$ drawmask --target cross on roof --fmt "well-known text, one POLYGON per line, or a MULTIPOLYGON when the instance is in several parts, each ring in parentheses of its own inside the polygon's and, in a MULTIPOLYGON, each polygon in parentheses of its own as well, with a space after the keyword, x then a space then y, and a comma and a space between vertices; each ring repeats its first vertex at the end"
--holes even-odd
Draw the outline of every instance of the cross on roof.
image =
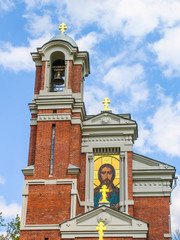
POLYGON ((110 103, 110 101, 106 96, 102 102, 103 103, 105 107, 102 111, 110 111, 110 109, 108 107, 108 103, 110 103))
POLYGON ((61 25, 60 23, 59 30, 61 30, 61 34, 62 32, 64 35, 64 33, 67 28, 66 24, 62 23, 61 25))

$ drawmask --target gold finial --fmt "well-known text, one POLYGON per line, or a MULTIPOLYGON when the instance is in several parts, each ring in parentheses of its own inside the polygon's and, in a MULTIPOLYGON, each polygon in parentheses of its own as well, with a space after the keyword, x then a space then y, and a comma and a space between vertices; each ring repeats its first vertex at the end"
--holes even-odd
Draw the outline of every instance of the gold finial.
POLYGON ((61 25, 60 23, 59 30, 61 30, 61 34, 62 32, 64 35, 64 33, 67 28, 66 24, 62 23, 61 25))
POLYGON ((102 102, 103 103, 105 107, 102 111, 110 111, 110 109, 108 107, 108 103, 110 103, 110 101, 106 96, 102 102))
POLYGON ((107 194, 105 193, 109 192, 109 188, 108 190, 106 185, 103 185, 101 189, 100 188, 100 192, 102 192, 102 197, 103 197, 101 201, 99 202, 101 203, 105 203, 109 202, 107 199, 107 194))
POLYGON ((99 222, 98 225, 100 227, 96 227, 96 231, 98 231, 99 236, 99 240, 103 240, 104 233, 102 232, 108 230, 106 229, 108 228, 104 227, 104 223, 103 222, 99 222))

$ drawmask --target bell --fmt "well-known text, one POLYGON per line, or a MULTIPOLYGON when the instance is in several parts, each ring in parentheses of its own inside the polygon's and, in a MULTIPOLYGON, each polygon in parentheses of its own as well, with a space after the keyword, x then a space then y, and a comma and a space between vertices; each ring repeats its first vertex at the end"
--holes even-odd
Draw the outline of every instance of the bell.
POLYGON ((64 83, 64 66, 54 66, 53 69, 54 74, 53 79, 53 84, 59 85, 63 85, 64 83))
POLYGON ((54 66, 53 68, 54 72, 53 70, 54 74, 53 79, 53 83, 56 83, 58 85, 63 85, 64 83, 64 66, 54 66))

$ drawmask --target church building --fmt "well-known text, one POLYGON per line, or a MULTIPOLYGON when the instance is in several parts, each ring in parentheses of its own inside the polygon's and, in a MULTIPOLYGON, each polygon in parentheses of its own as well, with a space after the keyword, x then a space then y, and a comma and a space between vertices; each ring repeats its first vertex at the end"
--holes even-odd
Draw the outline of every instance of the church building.
POLYGON ((60 24, 61 33, 51 39, 31 54, 36 67, 35 85, 33 99, 29 106, 31 112, 29 153, 28 164, 22 171, 25 178, 24 182, 21 223, 20 240, 59 240, 63 239, 86 240, 96 240, 100 239, 111 240, 171 240, 170 215, 170 196, 174 184, 175 168, 169 165, 133 152, 133 145, 139 135, 136 121, 132 119, 130 114, 114 114, 108 107, 109 99, 104 95, 104 108, 98 115, 87 115, 83 99, 83 92, 85 79, 90 73, 89 53, 84 51, 80 51, 75 41, 64 32, 66 28, 65 24, 60 24), (98 225, 100 229, 102 224, 102 229, 98 231, 98 225))

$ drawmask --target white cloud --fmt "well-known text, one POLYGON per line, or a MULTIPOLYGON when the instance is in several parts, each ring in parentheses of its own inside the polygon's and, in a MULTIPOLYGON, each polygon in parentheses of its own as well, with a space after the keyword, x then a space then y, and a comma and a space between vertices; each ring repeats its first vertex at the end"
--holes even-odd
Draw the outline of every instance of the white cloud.
POLYGON ((142 79, 144 72, 142 65, 138 64, 136 64, 134 65, 129 66, 125 65, 120 65, 116 67, 111 68, 109 72, 104 76, 104 83, 109 85, 114 89, 115 93, 124 91, 126 92, 132 88, 136 82, 137 81, 138 83, 139 79, 142 79))
POLYGON ((85 91, 84 96, 84 98, 86 106, 87 114, 91 115, 92 114, 98 114, 102 109, 102 103, 101 105, 102 100, 106 95, 105 91, 102 90, 97 88, 90 87, 89 86, 88 91, 85 91))
MULTIPOLYGON (((135 64, 130 66, 126 65, 121 65, 114 67, 111 68, 109 72, 105 75, 103 81, 107 86, 111 86, 114 91, 115 94, 119 93, 128 94, 130 101, 127 105, 137 106, 141 102, 143 102, 147 100, 148 94, 148 90, 146 84, 147 83, 143 80, 144 76, 144 70, 141 64, 135 64)), ((124 103, 124 108, 122 103, 122 108, 124 109, 128 106, 124 103)))
MULTIPOLYGON (((102 110, 104 108, 104 104, 103 106, 102 102, 106 96, 107 98, 108 96, 108 92, 96 86, 91 87, 93 86, 89 87, 88 88, 87 92, 86 90, 84 96, 85 102, 87 113, 88 115, 95 114, 99 114, 102 110)), ((113 112, 117 112, 117 109, 110 106, 109 107, 113 112)))
POLYGON ((0 184, 4 184, 5 183, 5 179, 4 178, 0 176, 0 184))
POLYGON ((173 102, 171 98, 163 97, 162 103, 161 104, 157 109, 154 115, 148 119, 152 127, 151 136, 151 142, 158 147, 158 149, 169 155, 174 156, 180 156, 179 145, 180 147, 180 102, 173 104, 173 102))
POLYGON ((152 32, 160 26, 173 26, 178 21, 180 21, 180 4, 179 0, 112 0, 111 1, 107 0, 102 1, 100 0, 93 0, 89 1, 79 0, 74 1, 68 0, 61 0, 63 1, 54 0, 53 2, 49 0, 25 0, 28 9, 37 9, 37 7, 41 8, 42 6, 46 6, 53 3, 56 8, 56 14, 62 17, 62 10, 64 16, 71 25, 76 26, 76 28, 83 28, 89 25, 96 24, 107 33, 113 34, 118 33, 123 33, 125 37, 134 36, 140 38, 152 32))
POLYGON ((52 1, 50 0, 24 0, 24 1, 26 4, 27 9, 29 10, 35 8, 41 8, 41 7, 50 3, 52 3, 52 1))
POLYGON ((18 213, 19 215, 20 217, 21 211, 21 205, 20 207, 17 203, 13 203, 7 204, 3 196, 0 196, 0 209, 2 213, 4 219, 5 218, 14 218, 18 213))
POLYGON ((93 49, 97 43, 98 44, 101 41, 102 37, 102 35, 98 34, 95 32, 90 32, 90 33, 85 36, 84 36, 76 41, 76 42, 78 46, 80 51, 87 51, 91 53, 91 54, 95 52, 94 51, 93 49))
MULTIPOLYGON (((172 204, 170 208, 171 210, 171 224, 173 234, 176 230, 180 230, 180 206, 179 202, 180 196, 180 179, 179 179, 178 179, 177 183, 177 187, 173 190, 172 195, 172 204)), ((179 175, 178 177, 179 178, 179 175)))
POLYGON ((1 64, 4 68, 9 69, 15 72, 17 72, 23 70, 28 71, 32 71, 36 68, 34 68, 34 64, 31 56, 30 53, 37 50, 35 49, 38 47, 40 47, 47 41, 51 38, 49 34, 48 36, 43 36, 40 38, 32 40, 33 39, 29 39, 29 46, 21 46, 15 47, 17 46, 12 46, 11 43, 1 43, 0 50, 0 66, 1 64))
POLYGON ((150 145, 149 147, 148 141, 151 137, 151 133, 149 129, 147 129, 147 127, 142 121, 138 121, 138 138, 135 143, 134 147, 138 149, 141 153, 146 154, 144 153, 148 153, 152 151, 150 145))
POLYGON ((38 15, 34 13, 30 13, 23 16, 28 20, 28 22, 26 28, 33 36, 38 37, 44 35, 48 35, 54 31, 54 30, 58 27, 53 24, 52 25, 52 20, 50 14, 38 15))
POLYGON ((12 10, 10 9, 13 8, 15 5, 13 1, 11 0, 0 0, 0 9, 6 11, 12 10))
POLYGON ((173 157, 175 156, 180 157, 180 153, 179 149, 180 143, 180 100, 174 103, 172 98, 165 96, 160 86, 157 90, 157 95, 159 99, 157 101, 157 107, 153 115, 149 116, 144 123, 140 122, 139 127, 139 140, 135 143, 135 147, 139 150, 144 153, 152 151, 159 151, 163 152, 168 155, 173 157))
POLYGON ((180 43, 179 45, 180 39, 180 26, 175 28, 169 29, 166 30, 163 38, 152 45, 150 46, 152 49, 157 55, 157 59, 160 64, 164 67, 165 67, 165 71, 164 72, 166 76, 169 76, 173 74, 180 74, 180 43))

